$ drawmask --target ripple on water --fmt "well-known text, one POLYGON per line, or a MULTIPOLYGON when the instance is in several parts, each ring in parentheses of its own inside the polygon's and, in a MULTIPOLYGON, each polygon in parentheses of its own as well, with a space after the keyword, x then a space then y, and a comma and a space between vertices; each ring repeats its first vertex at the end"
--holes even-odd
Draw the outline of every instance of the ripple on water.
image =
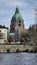
POLYGON ((30 53, 13 53, 7 54, 9 53, 5 54, 0 54, 0 65, 37 65, 37 52, 36 54, 30 53))

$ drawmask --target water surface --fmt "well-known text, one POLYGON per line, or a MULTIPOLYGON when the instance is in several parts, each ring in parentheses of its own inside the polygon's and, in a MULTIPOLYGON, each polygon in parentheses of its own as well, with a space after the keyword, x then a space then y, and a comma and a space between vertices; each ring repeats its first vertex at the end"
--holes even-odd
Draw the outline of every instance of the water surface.
POLYGON ((7 53, 5 54, 0 54, 0 65, 37 65, 37 53, 9 53, 11 54, 7 53))

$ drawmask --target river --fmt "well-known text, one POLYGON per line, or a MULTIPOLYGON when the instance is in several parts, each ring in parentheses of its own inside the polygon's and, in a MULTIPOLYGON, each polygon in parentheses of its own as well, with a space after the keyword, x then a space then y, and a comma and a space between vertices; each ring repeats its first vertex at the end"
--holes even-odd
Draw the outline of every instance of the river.
POLYGON ((37 53, 9 53, 11 54, 7 53, 6 54, 4 53, 5 54, 0 53, 0 65, 37 65, 37 53))

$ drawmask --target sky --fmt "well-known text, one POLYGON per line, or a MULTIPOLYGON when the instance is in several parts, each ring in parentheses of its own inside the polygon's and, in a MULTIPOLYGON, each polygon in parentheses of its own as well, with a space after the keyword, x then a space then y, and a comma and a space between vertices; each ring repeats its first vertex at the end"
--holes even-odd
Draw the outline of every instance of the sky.
POLYGON ((0 0, 0 25, 5 25, 5 26, 10 28, 11 20, 11 19, 15 12, 17 5, 18 5, 19 10, 22 17, 24 21, 25 28, 27 28, 31 25, 35 23, 35 9, 37 6, 37 0, 0 0))

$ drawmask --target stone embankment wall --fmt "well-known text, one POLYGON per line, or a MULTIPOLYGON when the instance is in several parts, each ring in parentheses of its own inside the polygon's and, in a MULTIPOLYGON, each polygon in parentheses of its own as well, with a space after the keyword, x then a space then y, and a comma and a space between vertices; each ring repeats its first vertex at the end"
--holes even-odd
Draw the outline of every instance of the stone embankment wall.
POLYGON ((32 48, 34 47, 30 46, 20 45, 0 45, 0 52, 8 52, 6 51, 11 52, 22 51, 24 51, 28 49, 29 51, 34 49, 32 48))

